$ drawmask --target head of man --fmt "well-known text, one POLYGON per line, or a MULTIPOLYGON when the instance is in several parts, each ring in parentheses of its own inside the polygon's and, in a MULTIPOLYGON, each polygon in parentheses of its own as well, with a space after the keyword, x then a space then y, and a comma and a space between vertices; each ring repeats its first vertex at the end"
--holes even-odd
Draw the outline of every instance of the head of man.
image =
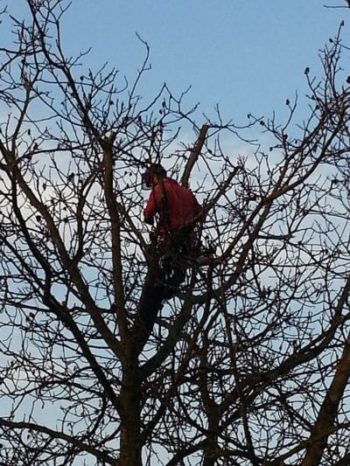
POLYGON ((142 176, 142 188, 145 189, 152 189, 152 187, 158 183, 160 179, 163 179, 167 177, 167 175, 166 171, 161 164, 151 164, 146 170, 144 174, 142 176))

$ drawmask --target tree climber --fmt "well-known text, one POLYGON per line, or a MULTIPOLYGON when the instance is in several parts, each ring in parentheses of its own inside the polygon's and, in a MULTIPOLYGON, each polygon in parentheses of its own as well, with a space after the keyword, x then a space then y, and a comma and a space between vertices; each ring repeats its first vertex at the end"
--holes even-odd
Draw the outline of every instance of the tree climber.
POLYGON ((198 221, 202 209, 192 192, 188 189, 179 185, 176 181, 167 177, 166 170, 159 164, 154 164, 149 167, 143 176, 143 186, 151 191, 147 204, 144 210, 144 219, 146 223, 153 224, 154 215, 159 214, 159 220, 155 230, 155 234, 161 236, 193 228, 195 222, 198 221))
POLYGON ((185 278, 186 268, 186 258, 194 254, 196 239, 194 232, 195 224, 200 220, 202 209, 192 192, 188 189, 180 185, 174 180, 167 177, 166 170, 159 164, 152 164, 146 171, 141 179, 144 189, 152 189, 144 211, 144 221, 152 226, 157 216, 157 222, 151 238, 160 259, 160 279, 164 281, 167 287, 164 297, 170 298, 185 278))

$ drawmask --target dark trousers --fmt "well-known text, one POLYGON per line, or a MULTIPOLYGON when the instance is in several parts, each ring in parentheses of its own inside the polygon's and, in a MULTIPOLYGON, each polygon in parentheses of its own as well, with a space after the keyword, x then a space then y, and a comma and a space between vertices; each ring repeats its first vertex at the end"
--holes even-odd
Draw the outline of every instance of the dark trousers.
POLYGON ((148 331, 152 329, 157 315, 162 306, 162 302, 166 299, 172 298, 178 290, 180 285, 184 282, 193 244, 191 235, 193 231, 178 231, 168 235, 156 236, 152 237, 149 251, 150 259, 148 265, 148 270, 144 287, 140 302, 139 314, 142 321, 148 331))

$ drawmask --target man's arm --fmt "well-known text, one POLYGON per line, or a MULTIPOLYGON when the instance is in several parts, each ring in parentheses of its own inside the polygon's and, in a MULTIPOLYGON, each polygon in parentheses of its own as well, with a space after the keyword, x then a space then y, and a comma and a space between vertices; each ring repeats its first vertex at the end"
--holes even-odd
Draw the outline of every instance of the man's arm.
POLYGON ((145 208, 144 211, 144 219, 145 223, 152 225, 154 216, 157 213, 158 209, 158 204, 157 199, 159 196, 159 190, 157 187, 153 188, 150 195, 145 208))

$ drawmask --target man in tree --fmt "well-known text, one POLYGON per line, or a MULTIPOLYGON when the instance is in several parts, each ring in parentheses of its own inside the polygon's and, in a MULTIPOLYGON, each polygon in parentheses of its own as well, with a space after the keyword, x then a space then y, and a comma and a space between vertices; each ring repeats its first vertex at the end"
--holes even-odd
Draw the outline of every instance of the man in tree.
POLYGON ((144 221, 152 225, 155 215, 159 214, 159 220, 155 230, 156 236, 162 236, 183 233, 185 237, 192 232, 194 225, 201 212, 201 208, 192 192, 188 189, 179 185, 176 181, 167 177, 166 170, 159 164, 153 164, 148 168, 143 176, 143 186, 151 191, 144 213, 144 221))
POLYGON ((160 279, 166 283, 167 287, 164 297, 171 297, 175 291, 185 278, 186 266, 186 257, 194 255, 196 239, 194 228, 201 214, 202 209, 192 192, 188 189, 180 185, 174 180, 167 177, 166 170, 159 164, 153 164, 146 170, 142 180, 144 189, 152 189, 144 211, 144 219, 146 223, 153 225, 154 219, 157 215, 158 219, 154 232, 151 236, 156 252, 160 258, 160 279))

